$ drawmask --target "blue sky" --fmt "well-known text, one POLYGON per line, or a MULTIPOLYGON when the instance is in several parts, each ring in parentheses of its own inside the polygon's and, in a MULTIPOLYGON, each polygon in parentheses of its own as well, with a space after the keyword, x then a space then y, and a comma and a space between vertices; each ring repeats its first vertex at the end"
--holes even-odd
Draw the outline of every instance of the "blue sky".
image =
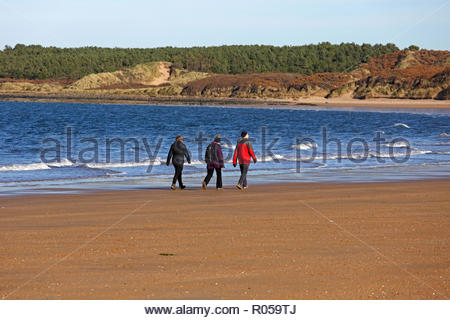
POLYGON ((401 48, 414 44, 424 48, 450 50, 450 0, 405 1, 365 0, 275 1, 271 0, 247 1, 224 0, 220 1, 171 0, 159 1, 131 0, 78 0, 68 1, 46 0, 0 0, 0 47, 17 43, 64 47, 94 46, 119 47, 204 46, 228 44, 251 44, 298 45, 328 41, 332 43, 350 42, 363 43, 383 43, 392 42, 401 48))

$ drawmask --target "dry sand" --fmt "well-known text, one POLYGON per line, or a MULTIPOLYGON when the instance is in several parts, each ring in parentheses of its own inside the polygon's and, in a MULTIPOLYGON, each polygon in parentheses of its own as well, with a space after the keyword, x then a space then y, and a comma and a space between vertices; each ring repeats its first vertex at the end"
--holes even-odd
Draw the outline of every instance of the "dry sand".
POLYGON ((430 108, 437 109, 450 109, 450 100, 417 99, 391 99, 385 98, 363 99, 365 100, 348 98, 333 98, 329 99, 318 97, 310 97, 303 99, 301 98, 296 101, 301 102, 315 104, 319 106, 355 107, 365 108, 366 107, 374 108, 378 107, 385 108, 397 108, 420 109, 426 109, 430 108))
POLYGON ((447 299, 450 295, 450 180, 412 182, 357 184, 299 184, 252 186, 245 192, 232 189, 217 192, 212 188, 206 192, 196 189, 180 191, 146 190, 64 195, 41 195, 0 198, 0 297, 11 299, 285 299, 447 299))

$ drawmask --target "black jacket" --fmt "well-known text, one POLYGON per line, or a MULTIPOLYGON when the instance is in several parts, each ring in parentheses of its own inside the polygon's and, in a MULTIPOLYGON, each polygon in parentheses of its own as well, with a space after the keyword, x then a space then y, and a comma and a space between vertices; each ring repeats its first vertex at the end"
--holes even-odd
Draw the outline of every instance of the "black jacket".
POLYGON ((167 158, 166 164, 169 165, 170 163, 171 158, 172 160, 172 164, 176 166, 183 166, 184 162, 184 158, 185 156, 189 164, 191 161, 189 153, 186 146, 185 146, 183 142, 179 141, 175 141, 172 145, 169 151, 167 158))

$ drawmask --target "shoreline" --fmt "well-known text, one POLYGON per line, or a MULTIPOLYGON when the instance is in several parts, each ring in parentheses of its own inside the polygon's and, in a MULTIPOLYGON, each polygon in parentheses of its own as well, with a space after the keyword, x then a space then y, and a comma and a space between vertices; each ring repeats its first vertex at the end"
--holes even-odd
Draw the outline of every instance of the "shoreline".
POLYGON ((450 294, 448 282, 450 271, 447 252, 450 236, 448 208, 450 203, 446 190, 450 189, 450 179, 424 181, 351 184, 324 183, 251 186, 247 191, 227 190, 223 192, 195 190, 174 191, 156 190, 111 191, 99 193, 47 195, 0 198, 0 229, 4 240, 0 244, 3 257, 0 261, 0 296, 7 299, 448 299, 450 294))
MULTIPOLYGON (((161 179, 153 180, 151 176, 135 176, 117 179, 113 178, 73 179, 33 180, 17 182, 6 182, 0 183, 0 198, 12 196, 17 197, 34 195, 70 193, 77 194, 148 190, 169 190, 172 179, 172 172, 161 179)), ((426 170, 420 164, 421 172, 417 171, 413 164, 409 171, 401 172, 392 167, 377 168, 382 171, 374 172, 372 167, 355 175, 349 176, 345 171, 319 174, 311 172, 294 178, 288 173, 277 174, 268 176, 264 175, 250 175, 249 179, 252 186, 265 187, 271 187, 279 185, 329 184, 345 184, 354 185, 372 183, 403 183, 429 181, 440 181, 450 179, 449 171, 439 165, 431 166, 426 170)), ((199 173, 184 174, 184 183, 190 191, 201 190, 201 182, 206 172, 199 173)), ((233 189, 239 177, 237 171, 235 176, 224 176, 224 188, 233 189)), ((209 188, 213 188, 215 179, 214 177, 209 188)))
MULTIPOLYGON (((170 187, 171 182, 169 181, 166 187, 143 185, 136 188, 113 189, 105 188, 79 188, 71 186, 62 186, 53 188, 44 186, 35 190, 44 191, 55 191, 58 193, 42 193, 38 194, 32 193, 20 195, 20 197, 24 197, 59 196, 64 195, 64 192, 68 192, 72 195, 79 195, 96 194, 96 195, 120 193, 125 192, 167 192, 171 194, 177 193, 196 192, 205 192, 202 188, 201 184, 187 186, 186 189, 180 190, 178 186, 176 190, 171 190, 170 187)), ((446 181, 450 184, 450 177, 426 177, 422 178, 399 180, 373 181, 348 181, 344 182, 340 181, 299 181, 267 182, 254 182, 250 184, 249 189, 275 189, 278 187, 303 187, 307 185, 311 185, 319 187, 321 185, 350 186, 367 185, 380 185, 385 184, 389 185, 394 184, 437 183, 446 181)), ((223 185, 224 192, 231 192, 244 193, 248 191, 236 189, 235 184, 223 185)), ((215 189, 214 179, 213 178, 207 188, 206 192, 224 193, 215 189)), ((17 198, 17 195, 4 195, 0 199, 17 198)))
MULTIPOLYGON (((43 185, 36 187, 25 186, 0 192, 0 199, 5 199, 12 197, 49 196, 55 195, 72 194, 72 195, 113 193, 147 191, 151 192, 156 191, 166 191, 170 192, 171 177, 169 177, 165 185, 151 185, 151 183, 131 179, 128 181, 115 182, 111 181, 70 183, 57 185, 43 185)), ((276 180, 272 181, 264 180, 260 180, 256 177, 250 177, 251 181, 251 187, 264 188, 275 188, 278 186, 288 186, 319 185, 323 184, 328 185, 347 185, 382 184, 434 182, 450 180, 450 176, 437 176, 427 175, 422 177, 376 180, 357 180, 353 181, 333 180, 307 180, 303 181, 297 180, 276 180)), ((193 184, 191 181, 184 184, 188 187, 184 191, 196 192, 202 190, 200 183, 193 184)), ((235 183, 223 184, 223 188, 228 191, 238 191, 235 187, 235 183)), ((215 191, 214 181, 214 177, 207 189, 211 191, 215 191)), ((181 192, 178 185, 176 191, 181 192)), ((37 183, 37 181, 29 181, 32 183, 37 183)), ((4 185, 3 188, 8 188, 4 185)))
POLYGON ((329 99, 317 97, 302 98, 296 99, 266 99, 244 98, 215 98, 193 97, 177 97, 179 96, 168 97, 129 96, 109 95, 68 95, 46 94, 3 93, 2 93, 0 93, 0 101, 31 102, 53 102, 76 103, 127 104, 160 105, 225 106, 270 107, 274 106, 283 107, 311 107, 312 109, 329 107, 338 109, 343 108, 347 108, 364 109, 368 108, 381 109, 419 109, 436 109, 445 110, 450 109, 450 100, 417 99, 397 99, 379 98, 363 100, 348 98, 333 98, 329 99))
MULTIPOLYGON (((75 186, 60 186, 55 188, 43 186, 42 188, 34 189, 40 193, 33 193, 28 189, 26 194, 10 194, 0 196, 0 200, 6 200, 10 198, 27 197, 46 197, 70 195, 94 195, 115 194, 119 195, 124 192, 154 192, 163 193, 168 192, 169 194, 193 192, 205 192, 200 184, 194 186, 188 185, 186 189, 180 190, 177 184, 176 190, 170 190, 170 180, 168 185, 163 187, 159 186, 141 185, 135 188, 79 188, 75 186)), ((327 186, 333 185, 338 186, 379 185, 385 184, 389 185, 393 184, 438 183, 446 181, 450 183, 450 177, 426 177, 422 178, 399 180, 373 181, 349 181, 345 182, 339 181, 295 181, 271 182, 254 183, 250 184, 249 189, 276 189, 278 186, 282 188, 291 186, 295 188, 310 185, 318 187, 322 185, 327 186)), ((206 192, 223 193, 233 192, 244 193, 248 191, 238 190, 234 184, 224 185, 223 187, 224 191, 216 191, 213 179, 207 188, 206 192)))

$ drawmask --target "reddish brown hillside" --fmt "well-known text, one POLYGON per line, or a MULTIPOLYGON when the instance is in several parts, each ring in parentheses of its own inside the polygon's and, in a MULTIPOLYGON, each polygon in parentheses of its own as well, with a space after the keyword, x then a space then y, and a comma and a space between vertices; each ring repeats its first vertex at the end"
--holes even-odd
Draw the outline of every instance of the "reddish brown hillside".
POLYGON ((417 51, 403 50, 398 52, 388 54, 373 58, 366 64, 362 65, 362 69, 368 70, 372 76, 375 76, 387 78, 392 76, 407 79, 424 78, 429 79, 438 73, 444 71, 444 69, 450 65, 450 51, 439 51, 423 50, 417 51))
POLYGON ((404 50, 397 52, 373 58, 359 68, 349 73, 324 73, 307 76, 303 75, 274 73, 232 75, 215 75, 188 83, 180 94, 188 96, 221 97, 287 97, 291 98, 307 96, 337 97, 346 94, 356 98, 431 98, 446 99, 450 78, 450 52, 423 50, 417 51, 404 50))

